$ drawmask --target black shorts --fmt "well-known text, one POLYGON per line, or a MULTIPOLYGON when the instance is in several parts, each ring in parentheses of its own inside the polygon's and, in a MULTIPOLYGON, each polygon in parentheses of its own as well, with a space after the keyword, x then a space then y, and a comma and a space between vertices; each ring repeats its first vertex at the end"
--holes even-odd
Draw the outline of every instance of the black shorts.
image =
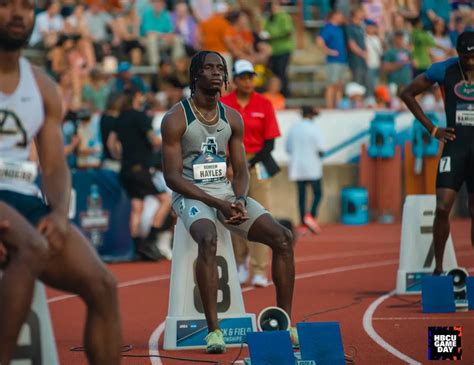
POLYGON ((131 167, 123 167, 119 175, 121 184, 127 193, 130 199, 139 199, 143 200, 146 196, 151 195, 155 195, 160 194, 165 192, 164 188, 159 190, 153 181, 152 175, 149 169, 141 166, 136 165, 131 167))
POLYGON ((0 201, 1 201, 9 205, 17 211, 24 217, 33 225, 36 226, 41 219, 42 218, 50 213, 50 207, 46 205, 44 201, 40 198, 36 196, 27 195, 7 190, 0 190, 0 201))
POLYGON ((458 192, 465 181, 468 193, 474 193, 474 139, 463 139, 459 138, 454 141, 445 143, 442 155, 440 159, 437 172, 436 187, 439 188, 449 188, 458 192))

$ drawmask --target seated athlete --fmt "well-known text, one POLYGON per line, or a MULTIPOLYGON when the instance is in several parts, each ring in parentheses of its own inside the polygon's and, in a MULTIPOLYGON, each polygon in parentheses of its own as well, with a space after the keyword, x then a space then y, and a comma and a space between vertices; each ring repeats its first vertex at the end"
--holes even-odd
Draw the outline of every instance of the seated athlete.
MULTIPOLYGON (((222 353, 226 349, 224 339, 218 323, 217 308, 218 275, 216 263, 217 237, 215 221, 219 220, 230 230, 248 240, 264 243, 271 247, 273 254, 272 275, 276 288, 276 304, 290 315, 292 302, 295 275, 293 249, 293 237, 290 231, 277 222, 267 210, 254 200, 246 197, 249 183, 249 176, 243 143, 243 123, 239 113, 219 101, 221 88, 227 84, 228 75, 226 62, 219 53, 203 51, 193 57, 190 68, 191 86, 191 97, 173 106, 163 119, 162 130, 163 174, 168 185, 173 191, 173 208, 198 245, 198 254, 196 266, 196 277, 209 331, 206 340, 208 353, 222 353), (232 184, 226 177, 226 158, 229 158, 233 171, 232 184)), ((293 340, 297 343, 296 330, 292 327, 293 340)))

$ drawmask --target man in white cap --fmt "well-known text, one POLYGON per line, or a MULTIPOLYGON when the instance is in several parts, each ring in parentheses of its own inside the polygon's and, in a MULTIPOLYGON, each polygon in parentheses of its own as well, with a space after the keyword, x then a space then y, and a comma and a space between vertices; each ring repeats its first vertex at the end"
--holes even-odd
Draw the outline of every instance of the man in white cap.
MULTIPOLYGON (((256 74, 252 63, 246 60, 239 60, 235 62, 233 79, 236 86, 236 90, 220 99, 223 103, 237 110, 242 116, 245 131, 243 141, 246 152, 250 175, 250 182, 248 195, 270 210, 270 182, 269 177, 273 176, 279 169, 271 155, 274 145, 274 139, 280 136, 280 132, 273 107, 270 101, 261 95, 255 92, 254 79, 256 74)), ((239 276, 239 280, 243 283, 247 281, 249 277, 247 266, 247 259, 250 253, 250 264, 253 277, 252 284, 264 288, 268 283, 266 271, 269 260, 269 248, 263 244, 257 243, 248 244, 249 242, 238 237, 234 236, 233 241, 239 276)))

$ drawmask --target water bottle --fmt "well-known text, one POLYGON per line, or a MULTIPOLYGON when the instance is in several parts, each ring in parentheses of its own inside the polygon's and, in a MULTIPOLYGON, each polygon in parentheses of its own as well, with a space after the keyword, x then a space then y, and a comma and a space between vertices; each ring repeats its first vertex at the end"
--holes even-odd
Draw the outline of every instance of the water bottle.
MULTIPOLYGON (((90 188, 90 193, 87 200, 87 214, 91 220, 99 219, 102 215, 102 199, 100 195, 98 186, 96 184, 92 184, 90 188)), ((99 227, 92 227, 90 231, 90 236, 92 244, 96 247, 100 246, 102 242, 102 235, 101 231, 99 227)))

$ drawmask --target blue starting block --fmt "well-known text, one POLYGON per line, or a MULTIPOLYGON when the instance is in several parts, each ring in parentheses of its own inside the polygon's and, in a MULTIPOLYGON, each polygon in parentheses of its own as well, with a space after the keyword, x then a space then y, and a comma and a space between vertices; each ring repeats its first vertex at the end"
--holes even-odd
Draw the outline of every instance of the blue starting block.
POLYGON ((283 365, 295 365, 295 355, 294 357, 290 336, 288 331, 267 331, 265 332, 251 332, 246 334, 251 363, 253 365, 272 365, 276 364, 283 365))
POLYGON ((247 341, 250 355, 250 359, 245 359, 246 365, 323 365, 345 365, 345 358, 339 322, 314 322, 312 323, 298 323, 297 328, 301 352, 293 352, 293 349, 288 331, 275 331, 255 332, 247 333, 247 341))
POLYGON ((339 323, 337 322, 313 322, 311 323, 298 323, 297 328, 300 345, 301 355, 301 360, 313 360, 318 365, 345 365, 345 359, 343 346, 339 323))
POLYGON ((424 276, 422 279, 422 309, 423 313, 448 313, 455 312, 456 308, 455 306, 453 280, 452 276, 424 276))
POLYGON ((466 278, 466 297, 468 301, 468 309, 470 310, 474 310, 474 277, 470 277, 466 278))

